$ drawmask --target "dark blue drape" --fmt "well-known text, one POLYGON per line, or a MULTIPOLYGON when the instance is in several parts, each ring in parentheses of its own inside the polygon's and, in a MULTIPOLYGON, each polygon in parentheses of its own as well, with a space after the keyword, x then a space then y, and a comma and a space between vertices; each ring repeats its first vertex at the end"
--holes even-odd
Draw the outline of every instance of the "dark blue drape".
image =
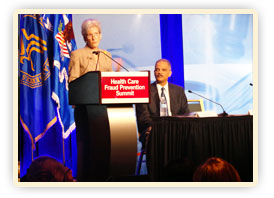
POLYGON ((161 38, 162 58, 167 59, 171 62, 172 68, 172 75, 169 79, 169 82, 179 85, 184 87, 184 69, 183 48, 183 44, 182 23, 182 15, 180 14, 160 14, 160 22, 161 38))

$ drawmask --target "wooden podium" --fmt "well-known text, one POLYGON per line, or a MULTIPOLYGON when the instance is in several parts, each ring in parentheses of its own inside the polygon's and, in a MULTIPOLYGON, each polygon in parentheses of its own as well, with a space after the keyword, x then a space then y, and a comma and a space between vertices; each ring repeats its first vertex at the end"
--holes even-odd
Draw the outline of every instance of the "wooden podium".
POLYGON ((135 111, 132 104, 139 103, 149 103, 149 93, 150 77, 149 71, 139 72, 102 72, 96 71, 94 72, 89 72, 73 81, 69 85, 69 105, 76 105, 74 114, 76 123, 77 147, 77 181, 84 182, 105 181, 112 176, 118 176, 133 175, 135 172, 137 152, 137 128, 135 111))

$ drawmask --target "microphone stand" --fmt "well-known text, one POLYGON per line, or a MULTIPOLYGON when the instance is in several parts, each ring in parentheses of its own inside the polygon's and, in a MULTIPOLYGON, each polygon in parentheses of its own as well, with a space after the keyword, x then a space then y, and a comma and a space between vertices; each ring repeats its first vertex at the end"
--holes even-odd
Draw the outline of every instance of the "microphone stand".
POLYGON ((99 56, 98 57, 100 56, 98 54, 102 53, 109 58, 119 65, 121 67, 127 71, 128 72, 130 71, 124 67, 119 63, 111 57, 109 56, 105 53, 101 51, 94 51, 93 53, 99 56))
MULTIPOLYGON (((95 71, 99 71, 97 70, 98 68, 98 66, 100 53, 98 53, 97 64, 96 62, 96 67, 95 71)), ((97 55, 97 54, 96 53, 96 55, 97 55)))

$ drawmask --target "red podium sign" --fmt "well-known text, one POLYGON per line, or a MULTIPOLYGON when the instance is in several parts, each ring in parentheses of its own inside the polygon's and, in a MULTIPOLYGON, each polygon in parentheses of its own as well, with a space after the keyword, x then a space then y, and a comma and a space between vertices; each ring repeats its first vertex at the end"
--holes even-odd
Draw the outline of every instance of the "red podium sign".
POLYGON ((149 94, 150 78, 149 71, 145 71, 143 72, 101 72, 101 96, 102 104, 107 104, 128 103, 149 103, 149 94))

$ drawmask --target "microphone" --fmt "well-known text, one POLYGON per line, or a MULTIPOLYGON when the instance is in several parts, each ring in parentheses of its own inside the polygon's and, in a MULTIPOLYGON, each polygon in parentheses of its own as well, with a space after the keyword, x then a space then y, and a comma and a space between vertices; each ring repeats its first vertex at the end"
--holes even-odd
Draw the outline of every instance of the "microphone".
POLYGON ((187 91, 190 93, 192 93, 201 97, 205 99, 218 105, 221 106, 221 107, 223 111, 223 113, 221 115, 225 117, 229 115, 225 112, 225 111, 222 105, 205 97, 194 92, 190 90, 187 91))
POLYGON ((99 60, 100 54, 99 53, 95 54, 98 55, 97 64, 96 62, 96 67, 95 71, 97 71, 99 60))
POLYGON ((121 67, 127 71, 128 72, 130 71, 124 67, 119 63, 113 59, 113 58, 109 56, 105 53, 101 51, 92 51, 94 52, 92 53, 97 55, 101 53, 103 54, 112 60, 116 63, 121 67))

